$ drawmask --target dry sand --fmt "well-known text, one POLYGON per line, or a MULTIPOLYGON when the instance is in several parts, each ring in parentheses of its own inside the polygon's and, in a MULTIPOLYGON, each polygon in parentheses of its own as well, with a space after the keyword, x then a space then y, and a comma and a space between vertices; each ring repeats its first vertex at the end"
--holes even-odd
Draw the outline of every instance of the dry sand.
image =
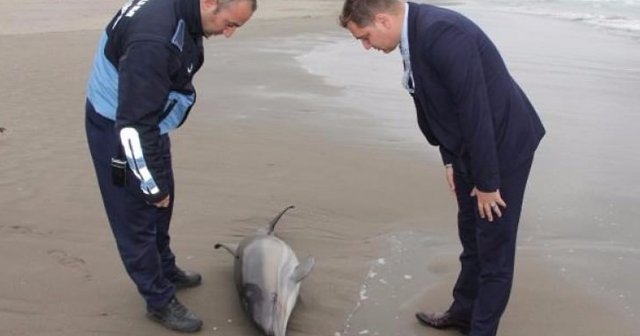
MULTIPOLYGON (((350 97, 350 85, 332 85, 331 77, 340 76, 339 58, 314 61, 332 76, 311 75, 303 66, 321 48, 343 48, 349 37, 335 25, 341 1, 263 1, 256 18, 231 39, 206 41, 207 61, 197 77, 198 103, 186 124, 172 136, 177 192, 171 242, 180 266, 203 272, 203 286, 178 293, 181 300, 205 319, 204 335, 257 335, 242 312, 231 280, 232 262, 226 253, 212 250, 214 242, 235 242, 262 226, 286 204, 297 205, 279 224, 277 233, 301 255, 312 254, 318 266, 303 284, 302 299, 290 322, 289 335, 456 335, 422 328, 413 319, 416 309, 445 309, 458 268, 454 197, 446 190, 437 151, 421 141, 407 101, 404 124, 389 132, 384 121, 362 111, 376 102, 375 97, 350 97)), ((638 102, 640 51, 639 44, 566 23, 538 18, 492 13, 469 5, 458 8, 478 20, 495 39, 516 75, 540 110, 550 135, 543 142, 531 177, 522 222, 514 292, 499 335, 638 335, 638 243, 634 241, 637 196, 625 190, 637 190, 638 142, 628 142, 614 152, 615 144, 633 138, 638 102)), ((84 136, 84 89, 99 32, 121 2, 39 1, 0 2, 0 126, 8 128, 0 137, 0 335, 173 335, 144 317, 144 304, 121 265, 100 199, 84 136)), ((378 57, 362 63, 361 88, 376 84, 366 78, 368 66, 389 67, 378 57)), ((378 99, 387 102, 406 96, 399 88, 378 99)))

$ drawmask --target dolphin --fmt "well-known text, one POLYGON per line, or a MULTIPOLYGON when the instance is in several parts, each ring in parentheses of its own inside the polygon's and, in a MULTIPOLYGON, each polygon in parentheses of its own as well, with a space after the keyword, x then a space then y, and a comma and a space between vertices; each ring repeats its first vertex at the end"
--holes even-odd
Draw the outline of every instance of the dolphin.
POLYGON ((300 262, 291 247, 273 234, 275 226, 284 213, 295 206, 288 206, 273 219, 266 228, 259 230, 256 234, 246 237, 238 244, 215 244, 215 249, 224 248, 234 256, 234 281, 244 310, 258 329, 266 336, 285 336, 287 324, 293 309, 298 299, 301 281, 310 273, 315 264, 314 258, 310 256, 305 258, 300 262))

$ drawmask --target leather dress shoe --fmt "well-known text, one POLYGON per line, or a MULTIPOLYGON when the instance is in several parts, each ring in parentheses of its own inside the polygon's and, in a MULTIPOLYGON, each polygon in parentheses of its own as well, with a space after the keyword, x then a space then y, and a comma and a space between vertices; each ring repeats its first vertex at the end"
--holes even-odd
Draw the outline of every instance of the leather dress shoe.
POLYGON ((171 278, 171 280, 178 289, 183 288, 190 288, 199 286, 201 284, 202 278, 200 274, 195 272, 186 271, 180 270, 182 269, 176 267, 176 271, 171 278))
POLYGON ((182 332, 198 332, 202 327, 203 321, 199 318, 187 308, 178 301, 174 296, 169 303, 164 307, 160 309, 149 309, 147 315, 150 319, 159 323, 169 329, 182 332))
POLYGON ((456 329, 465 334, 469 333, 470 329, 470 322, 466 320, 452 316, 449 312, 439 313, 427 313, 419 312, 415 314, 419 322, 426 326, 438 329, 456 329))

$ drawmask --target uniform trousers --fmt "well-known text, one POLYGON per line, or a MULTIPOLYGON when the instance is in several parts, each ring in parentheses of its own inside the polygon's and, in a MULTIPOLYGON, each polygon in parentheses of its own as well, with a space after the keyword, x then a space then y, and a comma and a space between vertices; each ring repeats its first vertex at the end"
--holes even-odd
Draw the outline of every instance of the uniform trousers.
POLYGON ((113 121, 96 113, 91 103, 87 100, 85 125, 88 143, 104 205, 110 226, 116 241, 118 251, 127 272, 146 302, 148 310, 160 309, 170 301, 175 293, 175 286, 170 280, 176 273, 175 257, 170 248, 170 240, 169 229, 174 200, 173 172, 171 170, 171 162, 170 141, 168 135, 162 135, 158 143, 166 167, 169 167, 170 193, 170 205, 166 208, 159 208, 146 202, 143 197, 139 181, 130 169, 126 168, 126 185, 116 186, 112 181, 111 158, 121 156, 120 143, 113 121))

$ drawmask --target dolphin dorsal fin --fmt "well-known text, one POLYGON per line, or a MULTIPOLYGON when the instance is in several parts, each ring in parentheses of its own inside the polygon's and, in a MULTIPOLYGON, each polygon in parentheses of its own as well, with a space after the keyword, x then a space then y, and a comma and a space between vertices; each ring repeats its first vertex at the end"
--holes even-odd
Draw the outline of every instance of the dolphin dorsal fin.
POLYGON ((304 258, 295 269, 291 277, 292 281, 296 283, 302 281, 305 277, 309 275, 313 268, 315 264, 315 259, 311 256, 307 256, 309 257, 304 258))
POLYGON ((213 247, 216 249, 223 248, 225 249, 236 258, 238 258, 237 254, 236 253, 238 246, 238 244, 230 244, 218 243, 213 247))
POLYGON ((274 232, 275 226, 285 212, 290 209, 295 208, 295 206, 291 205, 284 209, 270 222, 266 232, 267 235, 271 235, 274 232))

